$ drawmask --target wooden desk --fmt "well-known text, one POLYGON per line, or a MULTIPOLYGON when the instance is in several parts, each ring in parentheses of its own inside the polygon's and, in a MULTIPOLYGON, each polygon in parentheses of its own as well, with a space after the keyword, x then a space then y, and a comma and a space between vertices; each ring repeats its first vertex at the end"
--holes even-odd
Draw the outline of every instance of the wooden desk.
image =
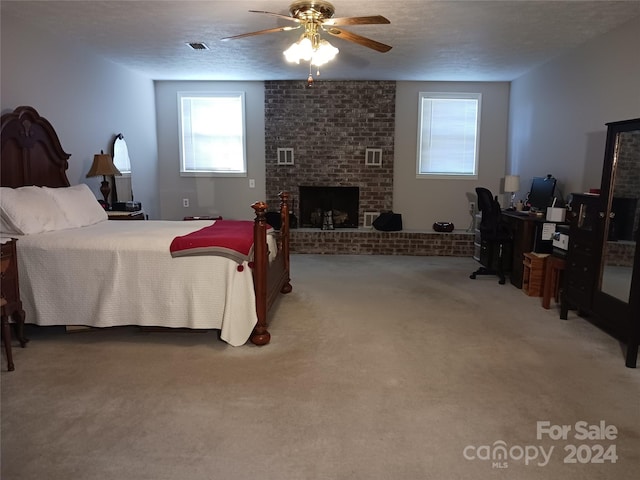
POLYGON ((541 240, 542 227, 546 223, 557 223, 555 222, 547 222, 545 216, 539 217, 532 215, 522 215, 518 212, 505 210, 502 213, 510 228, 513 236, 513 257, 510 278, 511 283, 518 288, 522 288, 524 268, 524 253, 534 252, 539 253, 551 253, 552 249, 552 240, 541 240))

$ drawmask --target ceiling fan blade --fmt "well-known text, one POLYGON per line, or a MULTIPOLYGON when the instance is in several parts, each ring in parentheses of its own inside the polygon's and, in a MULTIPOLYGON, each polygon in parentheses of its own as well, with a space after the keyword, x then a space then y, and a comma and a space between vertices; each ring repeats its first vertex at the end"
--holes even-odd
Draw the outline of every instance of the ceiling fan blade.
POLYGON ((286 15, 284 15, 266 11, 249 10, 250 13, 259 13, 274 16, 298 23, 300 23, 300 19, 296 18, 286 15))
POLYGON ((388 51, 393 47, 365 37, 346 31, 342 29, 334 28, 330 28, 325 30, 329 34, 361 45, 383 53, 388 51))
POLYGON ((379 24, 390 24, 389 20, 383 16, 379 15, 374 16, 352 17, 332 18, 322 21, 323 25, 356 25, 379 24))
POLYGON ((270 33, 286 31, 295 30, 301 27, 297 26, 295 27, 278 27, 252 32, 242 34, 223 38, 220 40, 224 41, 241 38, 253 36, 270 33))

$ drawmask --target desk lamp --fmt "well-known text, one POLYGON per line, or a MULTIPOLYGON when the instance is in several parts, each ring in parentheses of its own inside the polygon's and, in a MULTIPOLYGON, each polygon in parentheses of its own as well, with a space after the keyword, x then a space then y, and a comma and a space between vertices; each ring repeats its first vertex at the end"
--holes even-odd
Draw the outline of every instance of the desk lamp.
POLYGON ((515 193, 520 189, 519 180, 519 175, 506 175, 504 179, 504 189, 505 193, 510 193, 511 195, 509 209, 514 211, 515 207, 515 193))

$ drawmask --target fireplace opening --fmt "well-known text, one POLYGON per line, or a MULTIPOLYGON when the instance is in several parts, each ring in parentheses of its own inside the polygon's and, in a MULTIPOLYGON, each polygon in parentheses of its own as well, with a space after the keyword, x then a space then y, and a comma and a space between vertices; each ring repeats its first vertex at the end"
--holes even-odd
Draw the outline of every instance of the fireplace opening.
POLYGON ((359 196, 359 187, 323 187, 299 186, 300 208, 300 227, 329 229, 338 228, 358 228, 359 196))

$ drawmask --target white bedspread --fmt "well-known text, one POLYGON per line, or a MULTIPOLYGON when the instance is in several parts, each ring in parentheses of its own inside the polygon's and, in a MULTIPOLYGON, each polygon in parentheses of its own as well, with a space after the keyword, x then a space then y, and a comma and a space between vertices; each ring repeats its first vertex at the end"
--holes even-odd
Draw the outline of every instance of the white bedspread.
MULTIPOLYGON (((203 256, 172 258, 169 249, 172 239, 209 225, 212 221, 105 221, 87 227, 23 236, 17 242, 21 296, 26 315, 26 322, 41 325, 84 325, 98 327, 126 325, 220 329, 222 339, 235 346, 246 343, 257 321, 252 273, 245 261, 243 272, 238 270, 238 263, 223 257, 203 256)), ((270 244, 270 251, 275 252, 275 245, 270 244)))

